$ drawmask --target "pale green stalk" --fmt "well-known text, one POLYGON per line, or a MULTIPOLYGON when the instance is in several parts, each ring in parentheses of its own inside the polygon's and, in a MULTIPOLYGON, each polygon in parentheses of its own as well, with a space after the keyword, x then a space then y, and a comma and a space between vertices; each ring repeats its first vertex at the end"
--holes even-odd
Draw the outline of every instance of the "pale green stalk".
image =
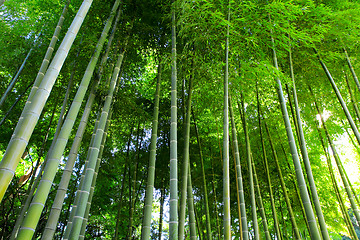
POLYGON ((242 240, 248 240, 249 238, 248 223, 246 213, 245 199, 242 175, 239 150, 237 136, 236 124, 235 123, 232 105, 231 98, 229 95, 229 109, 231 121, 232 133, 232 139, 234 147, 235 154, 237 182, 238 186, 237 186, 240 203, 241 220, 240 222, 241 226, 240 226, 242 233, 242 240))
POLYGON ((269 139, 270 144, 273 154, 275 162, 276 167, 279 175, 279 178, 282 190, 283 190, 285 200, 288 210, 290 218, 292 225, 293 230, 295 239, 300 240, 301 238, 297 225, 293 211, 291 205, 290 201, 288 196, 287 189, 284 182, 281 169, 279 165, 277 154, 274 146, 272 140, 271 135, 268 128, 266 122, 265 124, 265 128, 267 132, 269 139))
MULTIPOLYGON (((23 112, 15 129, 6 151, 0 164, 0 182, 2 183, 0 186, 0 201, 1 201, 10 182, 14 176, 15 170, 32 134, 45 104, 50 94, 52 88, 57 78, 74 40, 91 5, 92 0, 84 0, 68 31, 63 40, 40 85, 33 97, 31 97, 31 103, 25 106, 23 112)), ((31 228, 26 230, 32 237, 33 231, 31 228)))
MULTIPOLYGON (((192 186, 191 178, 191 174, 190 161, 188 161, 189 166, 188 169, 188 176, 187 187, 188 209, 189 218, 190 234, 190 240, 195 240, 197 239, 196 232, 196 222, 194 208, 194 202, 192 186)), ((189 114, 189 111, 188 112, 189 114)))
POLYGON ((94 191, 99 170, 104 149, 104 145, 105 145, 109 127, 110 125, 112 114, 112 109, 110 109, 109 112, 108 118, 106 124, 103 135, 99 153, 97 160, 94 174, 90 191, 90 194, 87 203, 84 217, 80 233, 79 238, 81 240, 85 238, 85 232, 87 224, 90 211, 91 204, 94 193, 94 191))
POLYGON ((315 208, 323 240, 330 240, 329 234, 327 228, 321 207, 314 179, 312 172, 310 161, 307 150, 305 138, 302 126, 302 123, 300 115, 300 111, 298 102, 294 76, 293 69, 292 58, 291 47, 289 51, 290 72, 291 78, 293 82, 293 89, 295 109, 297 121, 300 147, 301 152, 306 171, 307 178, 309 183, 310 187, 311 194, 315 208))
POLYGON ((351 102, 353 106, 355 113, 357 117, 358 121, 360 121, 360 112, 355 98, 352 92, 348 78, 347 74, 345 72, 345 79, 348 89, 350 97, 351 102))
POLYGON ((341 161, 337 152, 334 144, 327 129, 326 125, 319 108, 316 101, 315 102, 315 106, 320 117, 321 122, 328 140, 335 159, 336 164, 338 168, 338 170, 347 194, 353 211, 358 225, 359 223, 360 225, 360 214, 355 202, 350 188, 343 169, 341 161))
POLYGON ((241 101, 241 102, 243 114, 242 115, 243 128, 244 130, 246 145, 246 152, 247 156, 248 172, 249 178, 250 192, 251 206, 252 214, 253 228, 255 239, 258 240, 260 236, 259 235, 259 231, 257 218, 256 205, 255 195, 254 188, 254 184, 252 168, 251 159, 251 149, 248 130, 246 121, 245 112, 244 100, 241 101))
POLYGON ((171 76, 171 110, 170 143, 170 210, 169 233, 169 240, 178 240, 178 178, 177 167, 178 163, 177 156, 177 81, 176 58, 176 36, 175 7, 175 2, 173 2, 172 11, 172 53, 171 76))
MULTIPOLYGON (((229 110, 228 102, 229 90, 228 86, 229 66, 229 25, 227 25, 226 35, 225 52, 225 63, 224 86, 224 95, 223 102, 224 106, 223 129, 223 195, 224 213, 223 218, 224 236, 224 240, 231 240, 231 220, 230 211, 231 213, 230 204, 230 182, 229 159, 229 118, 228 114, 229 110)), ((228 21, 230 21, 230 4, 228 7, 228 21)))
POLYGON ((44 174, 40 182, 36 193, 32 201, 19 233, 19 236, 28 236, 30 231, 35 228, 39 219, 54 178, 61 158, 80 108, 94 70, 99 56, 109 30, 117 8, 121 0, 117 0, 114 5, 110 16, 106 24, 96 47, 95 52, 90 61, 68 113, 55 144, 48 157, 48 160, 44 170, 44 174), (23 231, 23 235, 21 235, 23 231))
POLYGON ((85 131, 89 116, 95 99, 97 87, 102 77, 103 68, 107 61, 108 57, 107 57, 110 50, 110 47, 115 34, 116 29, 120 14, 120 7, 114 25, 112 29, 112 33, 109 38, 107 46, 106 51, 101 60, 97 80, 94 82, 90 92, 78 127, 69 155, 61 180, 59 184, 58 190, 54 200, 50 214, 48 218, 42 238, 42 240, 48 239, 52 239, 54 234, 56 230, 56 226, 60 215, 65 196, 71 176, 75 162, 77 158, 77 154, 80 147, 83 135, 85 131))
POLYGON ((251 164, 252 164, 254 180, 256 192, 257 195, 259 208, 262 219, 263 226, 266 239, 269 240, 271 240, 270 234, 268 228, 266 216, 264 208, 263 201, 261 195, 260 189, 257 176, 255 164, 253 158, 251 154, 251 164))
POLYGON ((262 150, 264 163, 266 172, 267 180, 269 191, 271 205, 275 231, 276 233, 276 238, 280 240, 283 238, 282 237, 279 226, 278 218, 277 216, 273 193, 271 180, 268 163, 265 147, 262 129, 261 116, 260 104, 259 97, 259 92, 257 87, 257 99, 258 117, 260 134, 262 150))
POLYGON ((355 82, 360 93, 360 84, 354 69, 352 65, 349 57, 345 48, 344 47, 344 51, 347 61, 349 67, 353 76, 355 82))
MULTIPOLYGON (((356 126, 348 109, 345 102, 342 97, 340 92, 336 85, 336 84, 329 71, 323 61, 321 60, 319 55, 318 54, 318 59, 329 80, 332 86, 333 90, 334 90, 339 101, 345 114, 348 121, 359 144, 360 144, 360 134, 356 126)), ((317 53, 316 51, 315 49, 315 53, 317 53)))
POLYGON ((188 183, 187 184, 188 179, 187 178, 189 174, 189 152, 190 130, 190 126, 191 108, 192 88, 193 82, 192 77, 194 76, 191 76, 189 80, 189 90, 186 109, 187 110, 186 115, 185 124, 184 129, 185 127, 184 144, 183 166, 182 173, 183 173, 182 180, 181 197, 180 201, 179 228, 178 232, 179 236, 179 240, 185 239, 184 238, 184 229, 185 221, 186 203, 188 183))
MULTIPOLYGON (((76 210, 78 203, 79 205, 79 200, 80 192, 84 183, 85 175, 85 169, 87 169, 88 161, 90 154, 89 150, 87 153, 87 156, 84 164, 84 168, 81 174, 80 181, 78 186, 77 189, 70 213, 65 231, 63 235, 63 239, 68 239, 69 237, 70 231, 72 227, 73 218, 75 215, 76 210)), ((94 125, 94 129, 92 135, 89 146, 92 146, 95 138, 97 126, 98 126, 100 115, 98 115, 94 125)))
POLYGON ((212 240, 211 222, 208 198, 207 187, 205 170, 204 165, 204 160, 203 158, 201 144, 197 126, 194 114, 193 115, 195 132, 197 140, 199 151, 200 159, 201 163, 202 175, 203 184, 204 192, 205 208, 206 214, 206 232, 207 238, 208 240, 212 240))
MULTIPOLYGON (((318 228, 308 192, 299 157, 294 137, 291 126, 290 121, 287 110, 286 103, 283 93, 281 82, 278 76, 276 78, 278 98, 280 103, 282 115, 283 115, 284 124, 286 129, 287 136, 290 149, 295 170, 297 181, 300 191, 301 199, 304 205, 307 220, 309 224, 310 230, 311 239, 320 239, 321 237, 318 228)), ((273 55, 274 67, 279 70, 276 53, 274 39, 271 35, 273 55)))
POLYGON ((90 153, 91 152, 87 168, 85 174, 85 178, 83 187, 80 192, 79 201, 80 205, 78 205, 76 211, 72 225, 70 233, 69 239, 78 239, 79 237, 85 212, 87 203, 89 196, 95 169, 104 130, 107 120, 113 96, 114 91, 116 86, 122 62, 124 55, 125 51, 124 49, 119 56, 115 67, 113 73, 110 85, 108 94, 105 100, 104 106, 102 111, 95 138, 93 147, 89 148, 90 153))
POLYGON ((160 91, 161 73, 161 62, 158 65, 158 72, 154 102, 152 129, 151 137, 150 150, 149 162, 146 188, 144 206, 144 215, 142 220, 142 224, 141 239, 146 240, 150 239, 150 235, 151 229, 150 229, 152 209, 153 197, 154 186, 155 176, 156 151, 157 134, 158 128, 158 123, 160 91))

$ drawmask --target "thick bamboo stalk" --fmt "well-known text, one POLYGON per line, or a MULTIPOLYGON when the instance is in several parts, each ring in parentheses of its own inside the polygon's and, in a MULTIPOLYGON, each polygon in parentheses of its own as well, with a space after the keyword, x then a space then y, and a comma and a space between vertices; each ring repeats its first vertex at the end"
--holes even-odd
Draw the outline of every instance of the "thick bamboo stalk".
MULTIPOLYGON (((124 56, 125 49, 119 55, 117 62, 114 69, 110 84, 108 93, 106 97, 103 109, 101 115, 96 133, 93 148, 89 149, 91 153, 85 175, 85 179, 83 187, 80 193, 79 200, 80 203, 87 203, 90 193, 92 182, 94 175, 94 171, 96 167, 97 159, 99 154, 102 138, 107 120, 115 89, 118 80, 120 69, 124 56)), ((81 204, 77 207, 69 237, 69 239, 78 239, 80 233, 83 220, 86 209, 86 204, 81 204)))
POLYGON ((108 118, 106 123, 100 147, 99 154, 97 160, 94 174, 91 186, 89 197, 87 203, 83 221, 79 237, 79 240, 83 240, 85 237, 85 232, 88 220, 92 199, 94 193, 97 177, 99 173, 99 170, 105 143, 106 143, 107 136, 110 125, 112 114, 112 109, 110 109, 109 112, 108 118))
MULTIPOLYGON (((278 76, 276 80, 277 86, 276 85, 278 97, 280 104, 287 135, 289 145, 295 169, 297 181, 300 191, 301 199, 304 205, 307 220, 309 224, 310 230, 310 234, 312 239, 319 239, 321 238, 316 222, 315 216, 312 207, 308 191, 307 190, 306 183, 301 166, 299 158, 297 149, 295 143, 295 141, 290 122, 286 106, 285 97, 284 99, 283 92, 281 82, 278 76)), ((273 59, 275 68, 279 70, 278 66, 275 47, 274 39, 275 38, 271 37, 273 49, 273 59)))
POLYGON ((177 154, 177 79, 176 56, 176 18, 175 20, 176 3, 177 2, 173 1, 172 10, 172 48, 171 73, 171 110, 170 143, 170 210, 169 233, 169 240, 178 240, 178 180, 177 167, 178 163, 177 154))
POLYGON ((268 135, 269 140, 275 162, 275 163, 279 176, 281 187, 283 191, 285 200, 288 210, 290 218, 292 225, 293 230, 295 239, 300 240, 301 238, 299 231, 291 205, 287 192, 287 191, 283 178, 282 173, 278 160, 277 154, 268 128, 266 122, 265 124, 265 128, 268 135))
POLYGON ((305 166, 306 172, 307 177, 310 188, 312 198, 315 208, 323 240, 330 240, 329 234, 327 228, 324 217, 322 211, 314 179, 312 172, 310 161, 307 150, 305 138, 302 126, 302 124, 296 90, 295 79, 293 70, 292 57, 291 48, 289 52, 290 72, 293 83, 293 89, 295 109, 298 127, 299 140, 300 148, 303 160, 305 166))
POLYGON ((114 37, 118 22, 120 18, 121 9, 119 8, 117 16, 110 36, 108 42, 105 54, 102 57, 97 78, 97 80, 93 83, 82 115, 69 155, 61 180, 59 184, 58 190, 56 195, 54 201, 42 238, 42 240, 47 239, 52 239, 56 229, 56 225, 61 212, 61 210, 73 169, 73 167, 77 158, 77 154, 80 147, 83 135, 85 131, 90 113, 95 99, 97 86, 102 78, 103 68, 107 61, 112 41, 114 37))
MULTIPOLYGON (((84 0, 68 31, 63 40, 41 83, 34 96, 30 98, 31 102, 25 106, 21 117, 15 129, 6 151, 0 164, 0 182, 2 183, 0 186, 0 201, 1 201, 10 182, 13 177, 20 158, 26 147, 45 104, 50 94, 51 90, 67 56, 67 55, 81 25, 91 5, 92 0, 84 0)), ((33 232, 30 228, 26 230, 31 236, 33 232)))
POLYGON ((24 237, 31 229, 35 229, 49 192, 64 150, 66 146, 68 139, 77 116, 90 81, 91 77, 93 73, 101 51, 105 41, 116 11, 121 1, 117 0, 114 4, 113 8, 96 47, 95 52, 90 61, 73 101, 60 132, 53 149, 52 149, 48 158, 48 162, 45 167, 43 176, 41 180, 37 191, 20 230, 19 235, 24 231, 24 237))
POLYGON ((185 127, 184 144, 183 167, 182 171, 183 171, 182 181, 181 194, 180 204, 179 221, 179 228, 178 232, 179 236, 179 240, 185 239, 184 238, 185 215, 186 209, 186 203, 188 183, 187 184, 189 173, 188 174, 189 164, 189 155, 190 133, 190 126, 191 110, 192 90, 193 80, 193 76, 190 76, 189 81, 189 87, 187 103, 186 112, 185 124, 184 129, 185 127))
POLYGON ((273 193, 271 180, 268 163, 266 152, 263 135, 262 129, 261 116, 261 111, 260 106, 259 95, 258 86, 257 89, 257 103, 258 117, 259 127, 261 142, 262 151, 263 155, 263 159, 265 167, 265 171, 266 173, 268 186, 269 190, 270 200, 275 230, 277 239, 280 240, 282 239, 282 237, 279 226, 278 218, 277 216, 273 193))
POLYGON ((161 61, 158 65, 157 79, 155 95, 154 100, 154 104, 153 117, 151 138, 149 162, 146 188, 144 206, 144 214, 142 224, 141 239, 146 240, 150 238, 150 234, 151 230, 150 228, 151 220, 152 209, 153 197, 154 186, 155 176, 156 151, 156 146, 158 127, 159 104, 159 100, 161 76, 161 61))
POLYGON ((241 220, 240 221, 241 235, 243 240, 248 240, 249 238, 248 223, 246 214, 246 210, 244 192, 243 182, 242 175, 239 150, 237 136, 236 124, 235 123, 232 104, 231 98, 229 95, 229 109, 231 122, 232 134, 232 139, 234 147, 236 165, 237 185, 238 192, 240 203, 241 220))
MULTIPOLYGON (((231 219, 230 212, 231 214, 230 205, 230 182, 229 159, 229 118, 228 114, 229 109, 228 105, 229 93, 228 86, 229 64, 229 25, 227 25, 226 35, 225 52, 225 63, 224 86, 224 91, 223 104, 224 108, 223 127, 223 199, 224 209, 223 218, 224 236, 223 240, 231 240, 231 219)), ((227 19, 230 21, 230 2, 229 2, 227 19)))

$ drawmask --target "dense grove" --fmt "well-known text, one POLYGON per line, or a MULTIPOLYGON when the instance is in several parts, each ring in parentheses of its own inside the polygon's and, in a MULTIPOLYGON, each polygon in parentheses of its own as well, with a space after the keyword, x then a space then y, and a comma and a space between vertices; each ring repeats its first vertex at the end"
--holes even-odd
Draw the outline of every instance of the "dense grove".
POLYGON ((247 0, 142 1, 136 0, 47 0, 0 0, 0 224, 0 239, 267 239, 358 239, 360 235, 359 190, 360 133, 360 85, 357 79, 360 31, 360 2, 353 0, 291 0, 269 1, 247 0))

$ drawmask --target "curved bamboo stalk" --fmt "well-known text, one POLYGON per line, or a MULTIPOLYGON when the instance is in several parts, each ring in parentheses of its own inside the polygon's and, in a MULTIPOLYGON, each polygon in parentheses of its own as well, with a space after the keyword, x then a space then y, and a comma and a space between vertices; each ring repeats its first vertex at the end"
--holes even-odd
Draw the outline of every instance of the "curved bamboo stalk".
MULTIPOLYGON (((0 182, 3 182, 0 186, 0 201, 1 201, 10 182, 13 177, 20 158, 26 147, 45 104, 50 94, 52 88, 69 51, 81 25, 91 5, 92 0, 84 0, 68 31, 63 40, 49 67, 34 96, 29 96, 31 103, 25 105, 22 115, 15 129, 6 151, 0 164, 0 182)), ((32 236, 34 232, 31 228, 26 230, 32 236)))
POLYGON ((173 1, 172 12, 172 49, 171 72, 171 110, 170 143, 170 210, 169 233, 169 240, 178 240, 178 180, 177 167, 178 163, 177 154, 177 80, 176 57, 176 18, 175 20, 176 3, 177 2, 173 1))
POLYGON ((240 226, 242 234, 242 239, 244 240, 248 240, 249 238, 248 223, 246 213, 245 202, 244 191, 242 175, 239 150, 237 136, 236 125, 234 119, 232 104, 231 98, 229 95, 229 109, 231 122, 232 134, 232 138, 234 147, 236 166, 237 182, 237 186, 240 203, 241 220, 240 222, 241 226, 240 226))

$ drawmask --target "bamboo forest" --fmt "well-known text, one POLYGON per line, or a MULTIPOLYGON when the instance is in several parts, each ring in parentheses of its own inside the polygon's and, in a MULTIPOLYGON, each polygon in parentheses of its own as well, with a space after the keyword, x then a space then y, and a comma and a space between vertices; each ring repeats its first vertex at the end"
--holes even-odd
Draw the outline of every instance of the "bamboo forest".
POLYGON ((360 0, 68 0, 0 0, 0 240, 100 239, 215 240, 285 240, 294 239, 331 240, 358 240, 360 236, 360 85, 358 77, 360 70, 360 0))

